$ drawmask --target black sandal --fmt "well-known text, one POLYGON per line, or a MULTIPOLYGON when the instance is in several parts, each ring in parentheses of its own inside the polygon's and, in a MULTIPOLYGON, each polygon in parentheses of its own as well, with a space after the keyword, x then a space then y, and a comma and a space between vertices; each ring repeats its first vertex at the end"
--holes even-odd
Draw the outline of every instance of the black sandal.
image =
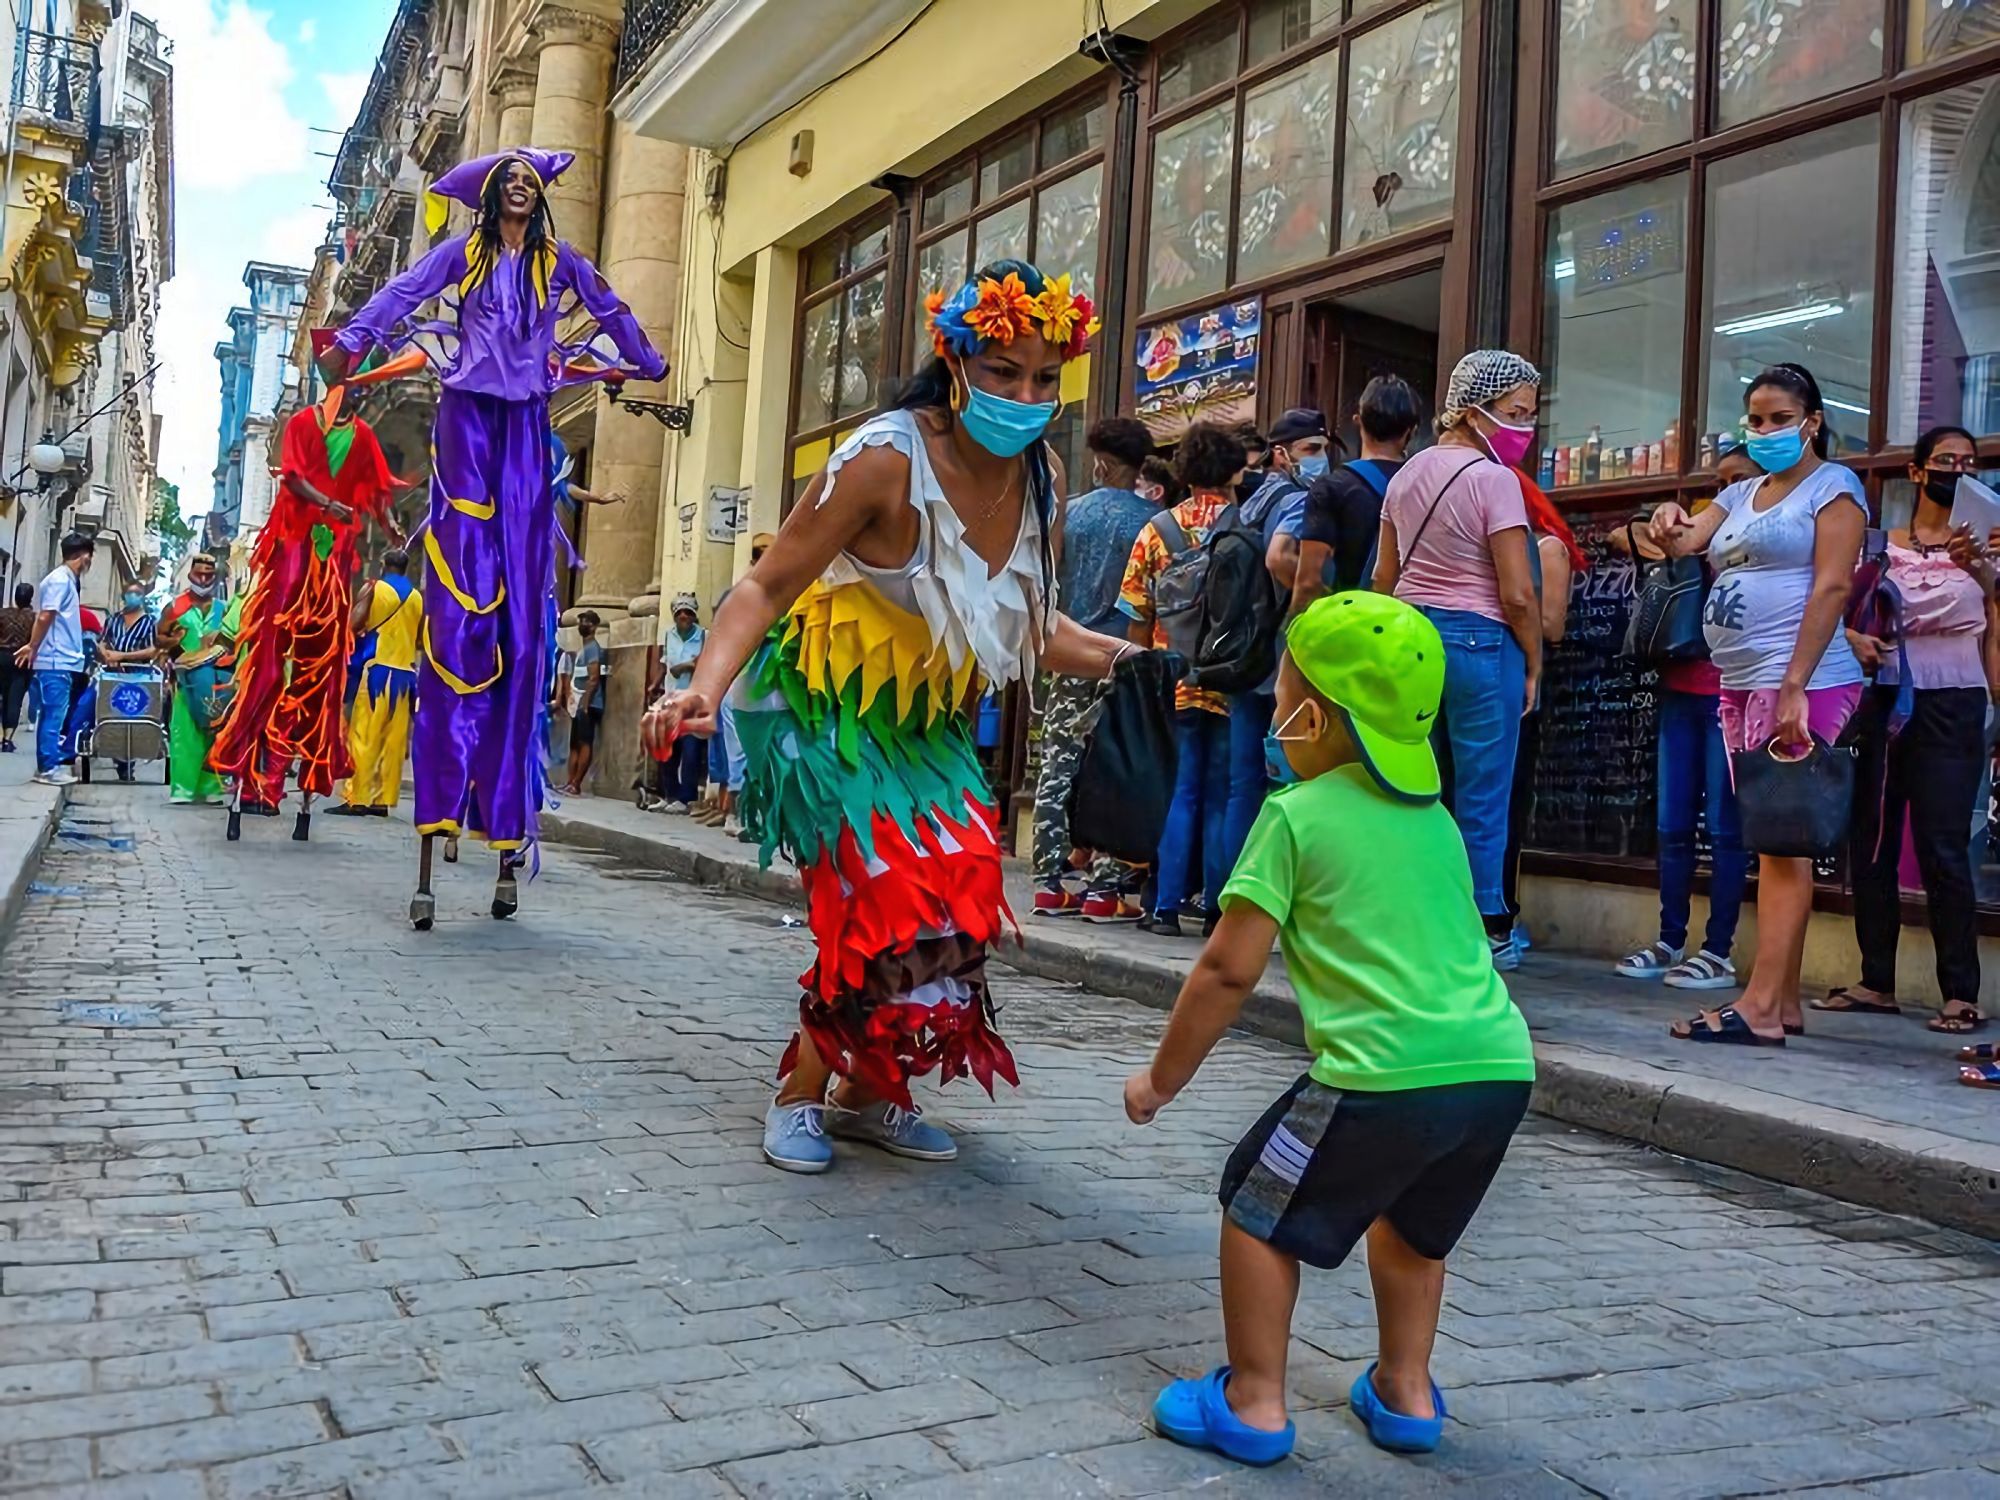
POLYGON ((1808 1001, 1811 1008, 1824 1012, 1890 1015, 1901 1015, 1900 1005, 1893 1000, 1866 999, 1855 994, 1846 986, 1830 989, 1824 998, 1808 1001))
POLYGON ((1951 1035, 1967 1035, 1984 1029, 1987 1019, 1977 1007, 1967 1002, 1957 1002, 1963 1007, 1955 1013, 1942 1013, 1927 1022, 1927 1029, 1933 1032, 1951 1035))
POLYGON ((1787 1045, 1786 1036, 1771 1037, 1756 1033, 1734 1008, 1730 1007, 1715 1012, 1716 1024, 1710 1025, 1706 1012, 1670 1027, 1670 1036, 1677 1040, 1716 1044, 1781 1048, 1787 1045))

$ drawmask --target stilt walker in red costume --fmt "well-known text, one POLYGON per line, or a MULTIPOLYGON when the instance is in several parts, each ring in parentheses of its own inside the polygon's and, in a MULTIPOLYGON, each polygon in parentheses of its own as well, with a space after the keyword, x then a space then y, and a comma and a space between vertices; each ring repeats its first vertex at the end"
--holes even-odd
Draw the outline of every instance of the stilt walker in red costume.
POLYGON ((292 838, 308 840, 312 798, 327 795, 351 770, 343 717, 344 668, 352 647, 350 593, 362 516, 372 515, 398 546, 404 540, 388 505, 400 485, 369 425, 330 401, 294 414, 284 432, 278 494, 253 556, 253 584, 242 615, 235 694, 209 756, 211 769, 234 778, 226 838, 239 839, 243 813, 276 816, 288 771, 294 767, 301 800, 292 838))

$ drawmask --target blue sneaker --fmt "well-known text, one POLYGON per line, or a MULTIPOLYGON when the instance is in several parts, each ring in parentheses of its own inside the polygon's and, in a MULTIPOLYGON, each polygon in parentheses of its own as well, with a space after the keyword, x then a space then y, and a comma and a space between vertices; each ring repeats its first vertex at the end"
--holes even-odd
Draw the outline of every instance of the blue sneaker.
POLYGON ((1157 1397, 1153 1407, 1153 1423, 1158 1434, 1184 1446, 1211 1450, 1242 1463, 1261 1467, 1279 1462, 1294 1450, 1296 1426, 1289 1421, 1281 1431, 1269 1431, 1248 1426, 1231 1409, 1224 1394, 1231 1367, 1223 1365, 1200 1377, 1173 1381, 1157 1397))
POLYGON ((920 1109, 905 1110, 891 1102, 881 1101, 860 1110, 850 1110, 828 1103, 825 1112, 826 1127, 833 1136, 869 1143, 891 1153, 908 1158, 927 1161, 947 1161, 955 1159, 959 1151, 950 1134, 924 1120, 920 1109))
POLYGON ((1354 1383, 1350 1391, 1350 1409, 1363 1424, 1372 1442, 1386 1451, 1409 1454, 1434 1452, 1440 1444, 1447 1412, 1443 1397, 1434 1382, 1430 1385, 1435 1415, 1427 1419, 1393 1412, 1383 1403, 1373 1384, 1376 1365, 1372 1363, 1354 1383))
POLYGON ((769 1162, 783 1170, 814 1175, 824 1171, 832 1164, 833 1150, 825 1135, 823 1106, 810 1103, 783 1105, 775 1103, 767 1113, 762 1151, 769 1162))

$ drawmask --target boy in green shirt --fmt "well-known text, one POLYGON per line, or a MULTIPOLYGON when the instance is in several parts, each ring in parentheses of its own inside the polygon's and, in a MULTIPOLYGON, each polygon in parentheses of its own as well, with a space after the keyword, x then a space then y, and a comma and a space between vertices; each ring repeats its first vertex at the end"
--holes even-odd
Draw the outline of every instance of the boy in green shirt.
POLYGON ((1429 1374, 1448 1256, 1476 1212, 1528 1105, 1535 1067, 1526 1025, 1492 966, 1462 839, 1439 800, 1439 771, 1428 740, 1442 693, 1445 652, 1435 627, 1414 608, 1381 594, 1347 593, 1317 601, 1290 626, 1269 747, 1280 788, 1268 798, 1222 896, 1223 917, 1179 997, 1154 1060, 1125 1084, 1127 1115, 1144 1125, 1186 1086, 1263 975, 1275 936, 1285 956, 1315 1062, 1235 1147, 1222 1177, 1221 1283, 1229 1365, 1163 1390, 1153 1411, 1161 1435, 1254 1464, 1279 1461, 1294 1445, 1284 1397, 1288 1342, 1301 1262, 1335 1268, 1365 1234, 1378 1315, 1380 1359, 1354 1383, 1349 1405, 1379 1446, 1399 1452, 1430 1452, 1440 1440, 1446 1407, 1429 1374))

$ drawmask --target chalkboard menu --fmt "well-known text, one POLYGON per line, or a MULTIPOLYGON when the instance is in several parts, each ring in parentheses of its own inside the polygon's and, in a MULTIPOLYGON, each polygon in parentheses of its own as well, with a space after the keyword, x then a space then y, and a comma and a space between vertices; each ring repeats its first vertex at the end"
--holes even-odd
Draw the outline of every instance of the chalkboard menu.
POLYGON ((1608 537, 1624 528, 1631 510, 1567 516, 1590 566, 1574 576, 1566 637, 1547 649, 1544 667, 1541 751, 1535 779, 1536 803, 1526 847, 1555 853, 1652 859, 1656 852, 1656 726, 1658 675, 1621 655, 1635 584, 1634 562, 1608 545, 1608 537))

